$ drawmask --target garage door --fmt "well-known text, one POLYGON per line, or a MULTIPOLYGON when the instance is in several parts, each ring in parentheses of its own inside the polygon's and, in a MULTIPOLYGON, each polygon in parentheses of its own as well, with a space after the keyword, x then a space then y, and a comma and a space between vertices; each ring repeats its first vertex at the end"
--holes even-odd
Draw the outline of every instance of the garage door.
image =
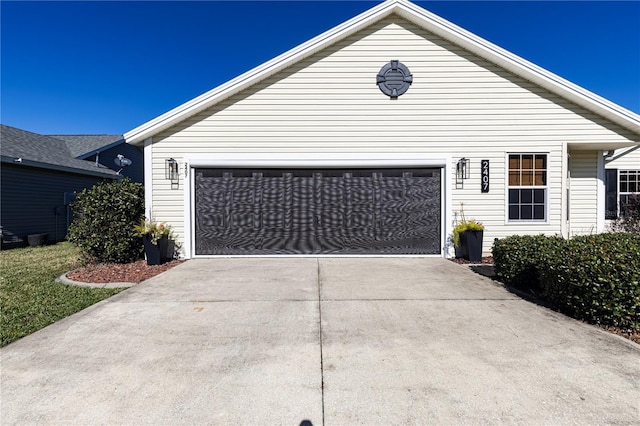
POLYGON ((343 254, 441 254, 441 169, 423 169, 284 170, 274 169, 195 169, 195 255, 343 254))

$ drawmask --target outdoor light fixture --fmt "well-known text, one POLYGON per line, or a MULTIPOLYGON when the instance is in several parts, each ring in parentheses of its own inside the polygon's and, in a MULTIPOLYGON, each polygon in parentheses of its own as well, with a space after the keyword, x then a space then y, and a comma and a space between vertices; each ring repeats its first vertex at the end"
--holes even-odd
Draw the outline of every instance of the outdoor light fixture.
POLYGON ((464 157, 457 161, 456 168, 456 188, 459 189, 463 188, 464 182, 465 179, 469 179, 470 175, 469 173, 470 167, 469 168, 470 160, 464 157))
POLYGON ((174 158, 170 158, 165 160, 165 178, 171 181, 171 188, 176 189, 179 183, 178 168, 178 163, 174 158))

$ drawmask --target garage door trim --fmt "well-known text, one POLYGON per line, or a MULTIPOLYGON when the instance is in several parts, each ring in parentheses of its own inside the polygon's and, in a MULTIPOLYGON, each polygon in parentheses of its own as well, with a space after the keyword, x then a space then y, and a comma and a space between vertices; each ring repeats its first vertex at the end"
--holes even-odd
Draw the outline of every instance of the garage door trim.
MULTIPOLYGON (((445 256, 448 249, 446 236, 451 234, 452 230, 448 220, 452 217, 450 188, 452 183, 450 170, 451 156, 442 156, 434 157, 424 153, 406 153, 402 154, 380 153, 363 154, 359 153, 288 153, 273 154, 261 153, 220 153, 216 154, 193 156, 184 158, 187 175, 185 182, 184 219, 185 230, 183 250, 186 258, 203 258, 215 256, 200 255, 195 256, 195 241, 194 237, 195 217, 195 177, 194 168, 239 168, 243 167, 268 168, 294 168, 298 169, 307 168, 334 168, 338 169, 351 168, 441 168, 443 177, 441 181, 441 237, 442 249, 440 255, 419 255, 423 257, 445 256)), ((319 257, 332 255, 311 255, 299 254, 291 256, 302 257, 319 257)), ((377 255, 340 255, 348 257, 364 257, 377 255)), ((415 255, 392 255, 406 257, 415 255)), ((214 257, 233 257, 220 255, 214 257)))

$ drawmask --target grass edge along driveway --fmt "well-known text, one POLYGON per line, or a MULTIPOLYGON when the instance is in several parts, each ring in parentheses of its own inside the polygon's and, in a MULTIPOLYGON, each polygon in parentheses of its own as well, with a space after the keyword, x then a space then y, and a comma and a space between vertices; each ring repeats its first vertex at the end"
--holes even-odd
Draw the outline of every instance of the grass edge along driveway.
POLYGON ((0 347, 2 347, 111 296, 120 292, 124 288, 107 289, 70 286, 54 281, 58 276, 81 266, 80 254, 77 248, 66 241, 55 245, 4 250, 0 251, 0 347))

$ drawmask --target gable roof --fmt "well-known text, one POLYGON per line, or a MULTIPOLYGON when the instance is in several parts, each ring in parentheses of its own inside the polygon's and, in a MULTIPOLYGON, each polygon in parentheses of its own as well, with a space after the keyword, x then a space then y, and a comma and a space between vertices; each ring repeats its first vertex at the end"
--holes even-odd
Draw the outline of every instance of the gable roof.
POLYGON ((71 153, 72 156, 81 159, 85 159, 100 152, 104 151, 125 142, 122 135, 47 135, 51 137, 63 140, 71 153))
POLYGON ((56 170, 81 174, 113 178, 119 176, 116 172, 101 165, 96 165, 92 162, 74 158, 66 144, 63 140, 30 132, 5 125, 0 125, 0 137, 2 141, 0 148, 2 162, 56 170))
POLYGON ((467 50, 578 105, 639 135, 637 141, 640 142, 640 116, 622 107, 548 71, 406 0, 388 0, 241 75, 123 134, 127 143, 140 144, 146 139, 251 86, 341 40, 391 15, 395 14, 434 34, 467 50))

